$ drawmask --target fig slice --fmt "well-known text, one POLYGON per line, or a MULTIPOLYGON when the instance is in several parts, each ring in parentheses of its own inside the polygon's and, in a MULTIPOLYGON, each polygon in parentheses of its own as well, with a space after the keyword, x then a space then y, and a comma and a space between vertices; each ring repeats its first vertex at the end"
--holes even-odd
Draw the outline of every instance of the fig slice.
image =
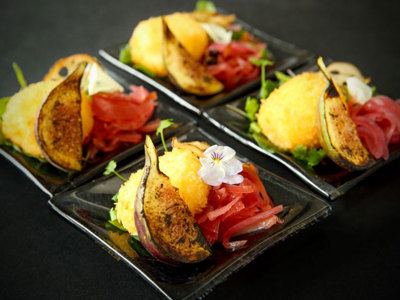
POLYGON ((326 152, 328 157, 341 167, 351 171, 362 170, 370 167, 374 162, 368 151, 363 145, 358 135, 355 124, 352 120, 346 103, 325 66, 321 57, 318 57, 318 65, 327 80, 326 88, 319 100, 317 112, 317 128, 321 146, 326 152))
POLYGON ((201 261, 208 257, 211 253, 209 245, 201 232, 197 223, 176 188, 172 186, 168 177, 164 174, 160 172, 157 152, 150 137, 146 135, 145 148, 145 164, 140 184, 136 195, 135 204, 135 222, 139 238, 141 242, 151 255, 160 260, 172 264, 193 263, 201 261))
POLYGON ((173 84, 185 92, 200 96, 212 95, 221 92, 224 88, 223 84, 216 79, 212 74, 208 72, 207 68, 199 62, 195 60, 183 46, 178 41, 170 30, 163 16, 162 20, 163 32, 163 39, 162 48, 163 58, 169 77, 173 84))
POLYGON ((44 102, 42 103, 37 116, 35 124, 35 137, 44 156, 48 161, 56 167, 64 171, 80 171, 82 168, 82 132, 81 109, 81 102, 80 83, 87 63, 84 62, 79 64, 75 71, 51 91, 44 102))

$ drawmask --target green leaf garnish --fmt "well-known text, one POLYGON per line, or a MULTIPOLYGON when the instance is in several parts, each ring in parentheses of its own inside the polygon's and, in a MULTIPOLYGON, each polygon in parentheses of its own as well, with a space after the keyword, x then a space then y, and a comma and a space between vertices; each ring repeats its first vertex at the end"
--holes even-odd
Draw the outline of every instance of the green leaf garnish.
POLYGON ((120 230, 125 232, 127 231, 119 221, 118 221, 115 209, 112 207, 109 212, 110 220, 108 220, 108 223, 112 225, 120 230))
POLYGON ((256 116, 255 116, 259 108, 259 100, 253 97, 247 97, 245 105, 245 111, 250 121, 254 121, 256 120, 256 116))
MULTIPOLYGON (((24 88, 28 85, 27 84, 21 69, 20 68, 17 63, 13 62, 13 64, 12 65, 18 81, 22 90, 24 88)), ((2 97, 4 98, 0 98, 0 125, 1 123, 1 118, 5 111, 7 104, 9 101, 11 97, 2 97)), ((0 142, 3 143, 4 141, 4 137, 2 133, 0 135, 0 142)))
POLYGON ((233 31, 232 35, 231 39, 232 37, 232 40, 236 40, 236 41, 240 40, 242 36, 246 33, 246 30, 236 30, 238 31, 233 31))
POLYGON ((18 63, 13 62, 12 66, 13 66, 17 79, 20 85, 21 89, 25 88, 27 85, 26 81, 25 80, 24 76, 21 69, 20 68, 17 64, 18 63))
POLYGON ((130 235, 132 236, 128 239, 128 243, 136 253, 140 256, 144 256, 149 257, 150 255, 146 249, 144 248, 139 239, 137 235, 130 235))
POLYGON ((116 171, 115 170, 117 166, 116 162, 113 160, 111 160, 106 167, 104 173, 103 171, 103 175, 110 175, 112 173, 116 175, 118 177, 123 181, 125 182, 128 180, 123 177, 116 171))
POLYGON ((2 123, 1 119, 0 121, 0 145, 1 145, 5 144, 6 140, 6 138, 3 133, 1 129, 2 123))
POLYGON ((20 153, 20 154, 25 156, 29 158, 32 158, 36 160, 40 163, 48 163, 48 161, 42 158, 34 156, 23 151, 23 149, 6 139, 5 138, 3 134, 0 129, 0 144, 10 147, 16 152, 20 153))
POLYGON ((108 220, 108 223, 112 225, 112 226, 116 228, 120 231, 124 232, 128 232, 127 231, 119 221, 117 220, 114 221, 108 220))
POLYGON ((4 98, 0 98, 0 117, 4 114, 7 104, 10 99, 10 97, 2 97, 4 98))
POLYGON ((269 59, 270 56, 268 50, 265 48, 261 50, 261 59, 269 59))
POLYGON ((274 72, 274 73, 276 77, 279 81, 279 85, 281 85, 291 79, 292 79, 292 77, 281 72, 277 71, 274 72))
POLYGON ((263 82, 260 90, 260 95, 259 95, 261 99, 263 99, 267 98, 272 91, 279 86, 273 81, 268 79, 263 82))
POLYGON ((131 51, 130 46, 131 45, 127 44, 120 50, 119 59, 120 61, 125 64, 129 64, 128 65, 132 63, 131 55, 131 51))
POLYGON ((113 160, 111 160, 106 167, 105 172, 104 170, 103 175, 108 175, 114 172, 117 165, 115 161, 113 160))
POLYGON ((116 195, 115 193, 111 199, 112 201, 116 203, 117 202, 118 202, 119 191, 118 193, 117 191, 116 195))
POLYGON ((259 94, 261 99, 265 99, 274 88, 275 88, 276 84, 270 80, 266 80, 265 75, 265 70, 266 66, 272 65, 275 63, 265 58, 262 57, 264 56, 268 56, 268 51, 267 53, 265 49, 262 50, 265 50, 261 53, 261 57, 260 59, 252 58, 248 59, 255 65, 261 67, 261 83, 260 94, 259 94))
POLYGON ((200 0, 196 2, 195 10, 204 11, 212 12, 216 12, 216 8, 213 2, 212 1, 208 1, 200 0))
POLYGON ((254 65, 262 67, 269 66, 274 64, 274 62, 264 58, 259 58, 259 59, 252 57, 249 58, 249 59, 254 65))
POLYGON ((124 233, 128 232, 127 231, 118 221, 116 222, 112 222, 114 221, 107 220, 104 224, 106 229, 107 229, 113 232, 117 232, 121 234, 124 233))
POLYGON ((162 144, 163 144, 165 152, 168 152, 168 150, 165 143, 164 137, 163 130, 173 125, 174 124, 173 119, 164 119, 166 120, 161 120, 159 127, 157 128, 156 135, 161 135, 162 144))
POLYGON ((250 135, 257 143, 260 147, 269 152, 273 153, 278 151, 279 153, 280 149, 270 141, 261 133, 254 133, 250 135))
POLYGON ((307 167, 311 168, 319 164, 326 155, 325 150, 321 149, 312 148, 308 150, 306 146, 302 145, 303 146, 296 146, 294 150, 292 152, 294 158, 298 160, 299 160, 307 165, 307 167))
POLYGON ((110 220, 110 221, 114 221, 118 219, 117 218, 116 212, 114 208, 115 207, 112 207, 109 212, 110 220))
POLYGON ((377 87, 375 86, 371 86, 372 94, 373 96, 377 96, 378 95, 377 91, 377 87))
POLYGON ((249 129, 249 133, 261 133, 261 129, 256 121, 254 121, 250 123, 249 129))
POLYGON ((157 74, 152 71, 143 66, 144 65, 138 64, 134 64, 133 67, 138 70, 152 78, 155 78, 157 74))

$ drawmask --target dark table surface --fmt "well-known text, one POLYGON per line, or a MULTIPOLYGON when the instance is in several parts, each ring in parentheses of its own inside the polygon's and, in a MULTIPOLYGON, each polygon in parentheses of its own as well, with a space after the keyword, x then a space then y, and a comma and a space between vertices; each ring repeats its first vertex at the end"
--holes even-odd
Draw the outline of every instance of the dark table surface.
MULTIPOLYGON (((228 299, 257 298, 284 299, 389 298, 397 298, 400 288, 398 281, 400 235, 399 231, 400 219, 400 159, 377 172, 332 204, 334 213, 325 220, 272 248, 220 285, 209 295, 208 299, 228 299)), ((47 205, 48 196, 43 193, 17 169, 0 156, 0 244, 0 299, 34 298, 51 299, 60 298, 75 299, 88 298, 113 299, 154 299, 159 295, 136 274, 95 244, 92 240, 56 215, 47 205)), ((400 96, 400 80, 399 5, 394 1, 332 1, 310 0, 298 1, 216 1, 218 6, 232 12, 255 27, 320 55, 355 63, 366 75, 371 77, 378 90, 393 97, 400 96)), ((147 17, 182 10, 190 10, 194 4, 190 1, 77 1, 0 1, 0 96, 12 95, 19 88, 10 63, 16 61, 21 66, 28 82, 38 82, 56 59, 75 53, 85 52, 95 56, 100 48, 127 40, 138 21, 147 17)), ((255 162, 304 187, 293 175, 275 162, 242 146, 219 133, 213 128, 208 128, 211 132, 225 139, 240 151, 245 151, 255 162)), ((201 121, 200 126, 208 126, 201 121)))

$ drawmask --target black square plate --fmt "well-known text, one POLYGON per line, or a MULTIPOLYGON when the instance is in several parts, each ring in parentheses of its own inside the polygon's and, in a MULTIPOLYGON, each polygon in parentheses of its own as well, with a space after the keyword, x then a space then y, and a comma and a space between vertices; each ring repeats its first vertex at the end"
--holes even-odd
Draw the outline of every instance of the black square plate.
MULTIPOLYGON (((2 155, 23 172, 27 176, 44 192, 51 196, 59 192, 71 189, 91 179, 95 176, 103 172, 106 165, 111 158, 118 162, 143 150, 143 142, 136 145, 118 149, 98 159, 94 163, 86 165, 82 171, 78 173, 67 173, 60 170, 48 163, 43 163, 36 159, 22 154, 11 147, 2 145, 0 147, 0 154, 2 155)), ((165 130, 165 135, 169 137, 181 131, 186 125, 194 123, 193 118, 182 110, 181 111, 172 106, 173 102, 162 93, 158 93, 158 104, 155 110, 153 117, 163 119, 170 118, 174 119, 175 125, 165 130)), ((116 73, 110 70, 106 70, 111 76, 127 89, 131 83, 140 85, 140 82, 135 82, 129 77, 129 81, 125 78, 126 74, 123 72, 116 73)), ((159 137, 154 136, 153 139, 156 143, 160 141, 159 137)))
MULTIPOLYGON (((180 92, 177 88, 170 83, 170 81, 158 78, 152 78, 134 68, 119 61, 119 54, 121 49, 126 45, 127 41, 124 43, 99 50, 99 55, 104 59, 118 67, 152 85, 159 90, 166 94, 181 105, 198 114, 204 109, 226 102, 254 89, 260 85, 260 78, 256 79, 228 92, 222 92, 216 95, 208 97, 198 97, 180 92)), ((269 70, 265 75, 272 78, 274 71, 283 71, 289 68, 295 68, 303 64, 314 55, 306 50, 297 47, 252 27, 248 24, 236 18, 235 24, 238 24, 257 38, 267 44, 268 51, 273 55, 275 64, 269 70)), ((220 9, 219 12, 228 14, 220 9)))
MULTIPOLYGON (((60 194, 49 200, 51 207, 62 216, 90 236, 111 254, 125 262, 129 267, 137 272, 152 286, 165 297, 169 299, 190 299, 204 296, 215 286, 227 278, 231 273, 236 271, 250 262, 268 248, 323 218, 329 215, 331 208, 326 202, 316 196, 261 168, 257 167, 261 179, 266 187, 267 191, 276 205, 282 204, 285 208, 281 216, 284 220, 283 224, 277 225, 269 230, 247 235, 248 243, 242 248, 234 252, 229 252, 219 245, 214 245, 212 256, 200 263, 178 267, 167 265, 147 256, 140 256, 130 245, 134 246, 134 242, 128 233, 122 233, 114 232, 105 226, 109 216, 109 211, 112 205, 111 197, 117 192, 122 183, 120 179, 115 176, 104 177, 71 191, 60 194)), ((220 141, 201 130, 194 127, 178 137, 180 141, 206 141, 212 144, 222 144, 220 141)), ((144 164, 144 158, 142 157, 123 167, 122 175, 128 177, 130 173, 142 168, 144 164)), ((247 161, 245 157, 237 156, 243 161, 247 161)), ((162 148, 158 147, 160 153, 162 148)))
MULTIPOLYGON (((315 167, 313 170, 294 160, 292 156, 277 152, 272 153, 262 148, 251 138, 247 134, 250 122, 247 118, 235 111, 232 107, 244 110, 246 99, 249 96, 258 97, 258 91, 257 91, 230 103, 209 109, 202 114, 209 122, 244 144, 276 160, 289 169, 307 184, 315 190, 332 200, 344 194, 359 182, 377 170, 384 165, 399 157, 400 155, 400 149, 391 153, 387 161, 380 160, 367 170, 354 172, 349 172, 335 165, 333 162, 325 167, 315 167)), ((298 75, 304 71, 314 71, 318 70, 318 66, 314 65, 310 65, 297 70, 298 75)), ((327 59, 330 63, 333 59, 327 59)))

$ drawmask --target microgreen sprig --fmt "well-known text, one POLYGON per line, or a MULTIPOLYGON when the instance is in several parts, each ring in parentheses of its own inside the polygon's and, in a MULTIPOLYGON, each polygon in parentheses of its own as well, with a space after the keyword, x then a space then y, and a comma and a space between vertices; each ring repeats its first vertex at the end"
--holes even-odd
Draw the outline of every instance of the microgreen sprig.
POLYGON ((110 219, 108 221, 109 225, 110 224, 119 230, 123 232, 127 232, 127 231, 119 221, 117 217, 117 213, 113 206, 109 211, 109 215, 110 219))
POLYGON ((309 150, 305 145, 299 146, 300 145, 296 146, 292 152, 292 154, 294 158, 303 162, 307 165, 307 167, 311 168, 319 164, 326 156, 326 152, 322 149, 310 148, 309 150))
POLYGON ((119 56, 119 60, 123 63, 126 64, 130 64, 132 63, 131 52, 130 46, 131 45, 127 44, 122 48, 121 48, 119 56))
POLYGON ((12 66, 13 66, 17 79, 20 85, 21 89, 25 88, 27 85, 27 84, 21 69, 20 68, 17 63, 13 62, 12 66))
POLYGON ((114 174, 123 181, 126 182, 127 180, 116 171, 115 170, 117 166, 117 163, 113 160, 111 160, 106 167, 104 173, 103 171, 103 175, 110 175, 112 173, 114 174))
POLYGON ((271 83, 274 83, 271 81, 266 79, 265 74, 266 76, 266 66, 270 66, 274 64, 275 63, 267 58, 269 56, 267 50, 263 49, 261 54, 261 58, 258 59, 253 57, 249 59, 254 65, 261 67, 261 82, 262 80, 260 91, 260 98, 264 100, 273 89, 271 83))
POLYGON ((247 97, 245 105, 245 111, 249 120, 251 121, 255 121, 256 119, 256 114, 258 111, 260 104, 259 100, 256 98, 252 97, 248 96, 250 97, 247 97))
MULTIPOLYGON (((27 84, 21 69, 20 68, 17 63, 15 63, 14 61, 12 65, 14 70, 21 89, 25 88, 27 85, 27 84)), ((2 116, 5 111, 6 106, 11 97, 3 97, 1 98, 0 99, 0 117, 2 116)))
POLYGON ((174 124, 173 119, 164 119, 166 120, 161 120, 159 127, 157 129, 156 134, 157 136, 161 135, 162 144, 163 144, 165 152, 168 152, 168 150, 165 143, 164 137, 163 130, 173 125, 174 124))
POLYGON ((281 85, 290 80, 291 78, 292 80, 292 76, 285 74, 279 71, 275 71, 274 73, 275 77, 279 80, 279 84, 281 85))
POLYGON ((4 114, 7 104, 10 99, 10 97, 2 97, 4 98, 0 98, 0 117, 4 114))

